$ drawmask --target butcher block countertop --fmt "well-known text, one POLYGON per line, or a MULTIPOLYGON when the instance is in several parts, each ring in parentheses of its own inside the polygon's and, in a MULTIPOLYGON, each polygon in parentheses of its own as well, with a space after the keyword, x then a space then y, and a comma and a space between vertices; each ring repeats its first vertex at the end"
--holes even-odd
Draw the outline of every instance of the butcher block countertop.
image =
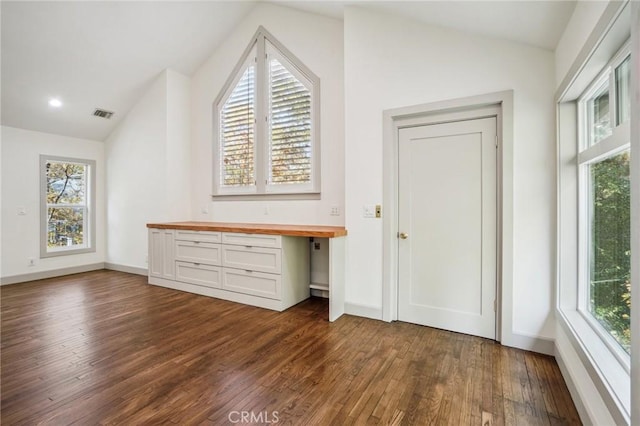
POLYGON ((185 222, 148 223, 146 228, 186 230, 201 231, 228 232, 255 234, 262 234, 292 236, 307 237, 332 238, 346 236, 348 231, 343 227, 307 225, 289 225, 267 224, 241 223, 207 222, 187 221, 185 222))

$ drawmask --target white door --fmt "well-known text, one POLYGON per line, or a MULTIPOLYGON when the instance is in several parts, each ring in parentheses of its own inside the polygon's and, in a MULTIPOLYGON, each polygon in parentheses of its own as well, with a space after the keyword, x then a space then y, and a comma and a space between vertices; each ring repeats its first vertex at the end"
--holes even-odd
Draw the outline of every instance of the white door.
POLYGON ((497 210, 496 179, 496 117, 400 129, 399 131, 398 280, 398 320, 495 339, 496 251, 497 210))

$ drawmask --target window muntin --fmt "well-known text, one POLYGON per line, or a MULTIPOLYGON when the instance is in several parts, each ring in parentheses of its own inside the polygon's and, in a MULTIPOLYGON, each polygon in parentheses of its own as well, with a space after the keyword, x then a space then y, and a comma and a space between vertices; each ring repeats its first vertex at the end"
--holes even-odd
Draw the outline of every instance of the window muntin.
POLYGON ((92 230, 94 209, 92 205, 95 162, 90 160, 82 160, 49 156, 41 156, 42 207, 42 229, 41 257, 44 257, 90 251, 94 250, 92 230))
POLYGON ((215 103, 215 111, 214 182, 213 195, 316 194, 320 192, 319 107, 319 79, 283 46, 261 27, 256 34, 241 61, 215 103), (234 96, 243 105, 253 105, 253 111, 243 110, 239 121, 232 122, 230 116, 231 100, 234 96), (247 72, 254 72, 253 86, 244 83, 249 79, 247 72))
POLYGON ((582 132, 578 146, 583 148, 578 152, 580 213, 579 238, 580 249, 579 264, 580 271, 578 309, 615 356, 628 370, 630 334, 629 326, 630 300, 630 241, 629 152, 630 136, 628 122, 628 108, 625 104, 629 95, 625 64, 629 56, 629 48, 624 46, 579 100, 580 119, 582 132))

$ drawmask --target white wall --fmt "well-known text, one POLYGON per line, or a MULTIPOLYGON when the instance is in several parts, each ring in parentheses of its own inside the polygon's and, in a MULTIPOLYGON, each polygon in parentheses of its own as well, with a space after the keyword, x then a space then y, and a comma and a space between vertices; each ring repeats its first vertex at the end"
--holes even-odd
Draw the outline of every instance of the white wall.
POLYGON ((189 160, 189 107, 188 103, 189 79, 174 71, 167 70, 156 79, 145 94, 106 140, 107 182, 107 224, 109 232, 106 262, 128 267, 147 268, 147 222, 186 220, 190 215, 189 160))
POLYGON ((2 146, 1 158, 2 164, 2 216, 1 229, 2 261, 0 274, 3 278, 21 275, 87 265, 104 262, 105 258, 105 211, 104 196, 105 192, 104 179, 105 173, 104 146, 101 142, 56 135, 3 126, 1 130, 2 146), (92 160, 96 160, 96 252, 46 258, 40 259, 40 173, 39 156, 42 154, 92 160), (17 210, 23 206, 26 210, 26 215, 18 215, 17 210), (28 266, 27 258, 35 258, 35 266, 28 266))
POLYGON ((382 112, 387 109, 514 89, 514 277, 513 300, 504 302, 513 304, 513 332, 527 336, 550 338, 554 336, 553 285, 555 194, 554 73, 552 52, 515 43, 465 34, 350 6, 345 10, 346 198, 346 226, 349 232, 346 299, 349 303, 381 308, 382 274, 382 220, 362 218, 362 205, 381 203, 383 194, 382 179, 382 112))
POLYGON ((344 154, 343 33, 341 21, 269 4, 258 4, 192 77, 191 93, 192 103, 192 205, 193 219, 236 222, 310 224, 344 225, 344 216, 329 216, 330 208, 335 205, 344 213, 344 154), (321 162, 322 194, 320 200, 279 201, 211 201, 212 185, 212 111, 213 103, 252 37, 261 24, 321 79, 321 162))
POLYGON ((571 18, 555 50, 555 66, 556 86, 560 85, 593 29, 607 6, 608 1, 578 1, 571 18))

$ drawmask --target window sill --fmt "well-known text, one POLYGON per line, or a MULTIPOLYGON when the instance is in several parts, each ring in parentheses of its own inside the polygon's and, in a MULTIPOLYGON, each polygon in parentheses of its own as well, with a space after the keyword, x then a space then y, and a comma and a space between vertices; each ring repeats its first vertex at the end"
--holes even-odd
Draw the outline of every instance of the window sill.
POLYGON ((218 195, 212 194, 211 196, 213 201, 254 201, 277 200, 321 200, 321 193, 317 192, 311 193, 288 193, 276 194, 272 193, 264 194, 230 194, 218 195))
POLYGON ((76 248, 63 248, 55 250, 48 251, 44 253, 41 253, 40 258, 45 258, 61 256, 80 254, 87 253, 91 253, 96 251, 95 247, 80 247, 76 248))
POLYGON ((630 376, 628 372, 581 314, 577 310, 565 309, 558 309, 558 320, 569 337, 574 348, 580 357, 584 367, 589 374, 616 423, 630 424, 630 376))

